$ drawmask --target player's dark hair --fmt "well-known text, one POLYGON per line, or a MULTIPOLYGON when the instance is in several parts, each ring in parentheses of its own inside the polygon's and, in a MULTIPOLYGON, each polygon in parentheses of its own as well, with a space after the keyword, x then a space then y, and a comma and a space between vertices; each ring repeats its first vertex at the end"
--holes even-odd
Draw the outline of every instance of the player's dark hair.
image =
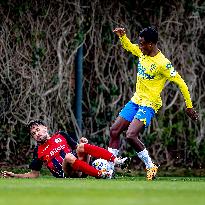
POLYGON ((46 126, 46 125, 42 120, 36 119, 38 120, 32 120, 27 123, 26 127, 28 132, 30 133, 30 131, 33 125, 41 125, 46 126))
POLYGON ((153 27, 146 27, 148 28, 144 28, 141 32, 140 30, 139 36, 145 38, 143 39, 147 42, 150 42, 156 44, 158 40, 158 34, 157 30, 153 27))

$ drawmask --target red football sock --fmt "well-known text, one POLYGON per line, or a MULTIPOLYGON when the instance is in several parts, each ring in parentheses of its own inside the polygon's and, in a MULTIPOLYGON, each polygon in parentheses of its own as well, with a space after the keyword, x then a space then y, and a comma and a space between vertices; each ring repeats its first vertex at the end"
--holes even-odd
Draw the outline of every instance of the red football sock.
POLYGON ((116 157, 111 153, 107 150, 103 148, 93 145, 88 144, 84 144, 84 152, 91 155, 92 156, 96 158, 100 158, 110 161, 114 162, 114 160, 116 157))
POLYGON ((85 162, 81 160, 76 159, 72 167, 74 169, 72 170, 79 171, 80 171, 91 176, 98 177, 101 175, 101 172, 88 164, 85 162))

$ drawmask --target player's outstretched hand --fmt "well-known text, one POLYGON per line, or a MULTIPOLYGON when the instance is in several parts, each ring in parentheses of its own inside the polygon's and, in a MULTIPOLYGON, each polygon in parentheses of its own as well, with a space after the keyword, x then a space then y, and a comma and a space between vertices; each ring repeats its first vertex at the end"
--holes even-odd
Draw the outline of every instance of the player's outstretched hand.
POLYGON ((116 28, 112 31, 120 37, 122 37, 125 33, 125 29, 123 28, 116 28))
POLYGON ((192 120, 197 121, 199 117, 199 114, 192 108, 186 108, 186 112, 187 114, 192 120))
POLYGON ((1 177, 4 178, 9 178, 14 177, 15 174, 12 172, 5 171, 1 172, 1 177))

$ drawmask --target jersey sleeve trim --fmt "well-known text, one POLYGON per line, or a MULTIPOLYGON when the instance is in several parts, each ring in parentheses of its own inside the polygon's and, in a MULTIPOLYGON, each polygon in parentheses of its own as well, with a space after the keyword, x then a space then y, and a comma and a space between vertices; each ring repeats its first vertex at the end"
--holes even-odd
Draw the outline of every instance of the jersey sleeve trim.
POLYGON ((121 43, 124 49, 130 52, 134 55, 138 57, 140 57, 141 53, 142 53, 140 49, 139 48, 138 44, 135 44, 131 43, 131 41, 127 38, 126 34, 121 37, 120 38, 121 43))

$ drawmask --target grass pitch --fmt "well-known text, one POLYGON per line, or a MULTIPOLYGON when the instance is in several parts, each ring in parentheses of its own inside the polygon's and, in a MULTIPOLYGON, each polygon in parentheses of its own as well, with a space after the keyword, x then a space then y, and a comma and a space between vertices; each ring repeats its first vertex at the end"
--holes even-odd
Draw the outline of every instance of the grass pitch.
POLYGON ((0 205, 55 205, 108 205, 162 205, 200 205, 205 204, 205 178, 170 178, 162 177, 155 181, 145 181, 145 179, 140 177, 129 177, 123 178, 119 177, 116 179, 108 180, 88 178, 89 179, 56 179, 52 177, 43 178, 43 177, 36 179, 0 179, 0 205))

